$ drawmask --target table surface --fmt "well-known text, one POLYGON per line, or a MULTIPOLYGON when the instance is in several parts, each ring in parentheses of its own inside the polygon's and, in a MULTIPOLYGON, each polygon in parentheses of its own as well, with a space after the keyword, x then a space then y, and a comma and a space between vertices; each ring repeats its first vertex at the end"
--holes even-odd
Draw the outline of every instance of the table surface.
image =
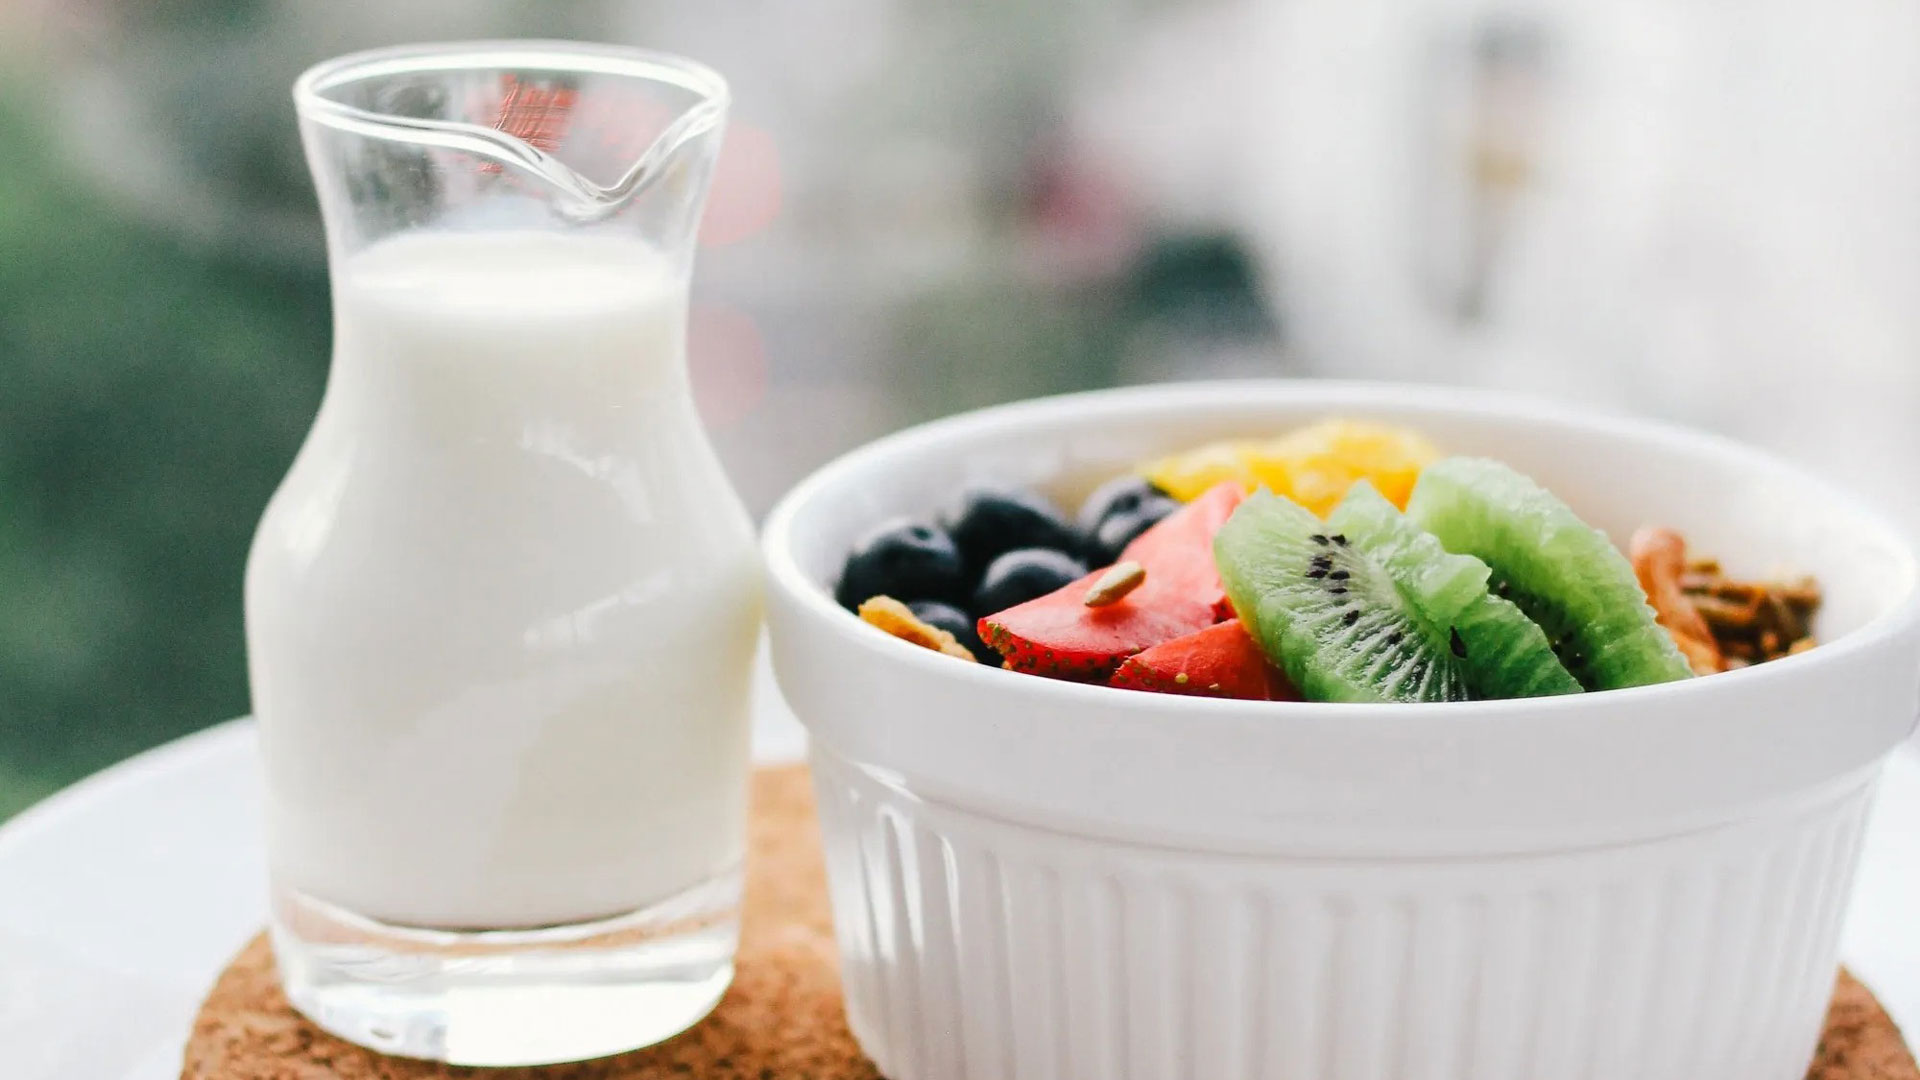
MULTIPOLYGON (((9 1080, 171 1080, 178 1075, 180 1049, 200 998, 227 960, 263 923, 265 903, 255 736, 251 722, 234 721, 143 754, 76 785, 0 828, 0 1034, 9 1080)), ((1920 1030, 1920 752, 1903 748, 1890 766, 1869 834, 1843 947, 1846 960, 1877 993, 1908 1032, 1920 1030)), ((757 691, 755 753, 766 761, 793 759, 804 749, 804 735, 762 673, 757 691)))

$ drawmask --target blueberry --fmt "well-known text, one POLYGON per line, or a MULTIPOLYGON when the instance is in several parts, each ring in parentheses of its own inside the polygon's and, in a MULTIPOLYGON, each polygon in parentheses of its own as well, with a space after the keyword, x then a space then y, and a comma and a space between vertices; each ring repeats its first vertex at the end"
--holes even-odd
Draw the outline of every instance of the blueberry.
POLYGON ((1118 560, 1125 547, 1144 532, 1180 508, 1179 502, 1165 495, 1154 495, 1143 499, 1130 508, 1116 511, 1102 519, 1087 542, 1088 555, 1095 565, 1108 565, 1118 560))
POLYGON ((937 601, 916 601, 909 604, 910 610, 922 621, 953 634, 960 644, 969 649, 978 660, 987 661, 991 656, 997 664, 998 658, 977 635, 977 620, 952 605, 937 601))
POLYGON ((1002 553, 989 565, 973 595, 973 611, 980 616, 990 615, 1054 591, 1084 576, 1089 568, 1080 560, 1058 549, 1028 547, 1002 553))
POLYGON ((918 599, 959 600, 967 594, 960 552, 951 536, 939 527, 905 519, 897 519, 882 524, 861 537, 847 558, 836 594, 837 601, 850 609, 873 596, 884 594, 906 602, 918 599))
POLYGON ((1034 492, 1001 486, 978 486, 967 487, 946 524, 972 573, 979 573, 999 555, 1020 548, 1051 548, 1063 551, 1077 550, 1081 543, 1075 530, 1052 502, 1034 492))
POLYGON ((1132 511, 1148 501, 1167 498, 1166 493, 1144 477, 1132 474, 1122 474, 1101 485, 1082 503, 1077 519, 1077 524, 1084 535, 1091 537, 1105 519, 1115 514, 1132 511))

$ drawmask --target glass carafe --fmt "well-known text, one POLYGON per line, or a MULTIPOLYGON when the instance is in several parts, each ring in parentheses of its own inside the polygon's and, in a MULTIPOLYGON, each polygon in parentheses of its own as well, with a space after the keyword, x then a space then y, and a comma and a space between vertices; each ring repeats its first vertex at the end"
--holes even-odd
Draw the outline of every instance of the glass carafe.
POLYGON ((260 523, 247 567, 246 610, 252 696, 264 748, 273 942, 289 999, 324 1028, 376 1050, 467 1064, 526 1064, 591 1057, 655 1043, 709 1011, 731 980, 744 826, 750 672, 760 610, 752 525, 719 466, 694 411, 684 351, 688 280, 696 230, 727 111, 725 82, 700 65, 637 50, 559 43, 501 43, 387 49, 323 63, 297 81, 294 97, 328 235, 336 339, 326 395, 312 430, 260 523))

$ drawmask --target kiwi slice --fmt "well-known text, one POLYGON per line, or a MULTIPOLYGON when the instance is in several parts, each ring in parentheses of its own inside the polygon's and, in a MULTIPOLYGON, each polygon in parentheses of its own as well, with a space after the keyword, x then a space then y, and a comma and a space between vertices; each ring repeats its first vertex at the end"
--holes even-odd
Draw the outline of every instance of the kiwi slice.
POLYGON ((1442 640, 1461 665, 1470 696, 1481 699, 1547 696, 1581 692, 1582 686, 1556 657, 1546 633, 1516 605, 1489 593, 1490 567, 1475 557, 1448 553, 1438 539, 1414 525, 1364 479, 1356 483, 1329 518, 1329 525, 1340 530, 1390 573, 1428 627, 1430 638, 1442 640))
POLYGON ((1366 702, 1437 701, 1574 692, 1580 687, 1554 658, 1543 632, 1513 606, 1488 595, 1489 568, 1471 558, 1447 554, 1437 541, 1414 528, 1368 484, 1360 484, 1325 523, 1292 502, 1261 491, 1247 500, 1215 537, 1215 554, 1225 587, 1241 619, 1309 700, 1366 702))
POLYGON ((1544 630, 1565 667, 1589 690, 1604 690, 1690 678, 1692 672, 1668 633, 1659 626, 1628 561, 1604 534, 1583 522, 1567 505, 1526 476, 1501 463, 1479 458, 1449 458, 1426 467, 1415 488, 1406 513, 1411 522, 1435 536, 1448 552, 1476 556, 1491 567, 1493 593, 1512 601, 1544 630))

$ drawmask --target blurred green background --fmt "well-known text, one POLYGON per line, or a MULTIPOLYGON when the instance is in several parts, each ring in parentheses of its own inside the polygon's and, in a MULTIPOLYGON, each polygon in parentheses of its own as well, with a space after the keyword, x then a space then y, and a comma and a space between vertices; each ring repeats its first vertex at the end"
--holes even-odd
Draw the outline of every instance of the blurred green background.
POLYGON ((127 217, 60 170, 45 130, 17 107, 19 95, 0 96, 0 320, 0 354, 6 366, 0 413, 0 697, 0 818, 91 770, 147 746, 246 710, 239 571, 255 516, 290 460, 321 394, 326 365, 328 292, 319 268, 262 265, 212 253, 127 217))

